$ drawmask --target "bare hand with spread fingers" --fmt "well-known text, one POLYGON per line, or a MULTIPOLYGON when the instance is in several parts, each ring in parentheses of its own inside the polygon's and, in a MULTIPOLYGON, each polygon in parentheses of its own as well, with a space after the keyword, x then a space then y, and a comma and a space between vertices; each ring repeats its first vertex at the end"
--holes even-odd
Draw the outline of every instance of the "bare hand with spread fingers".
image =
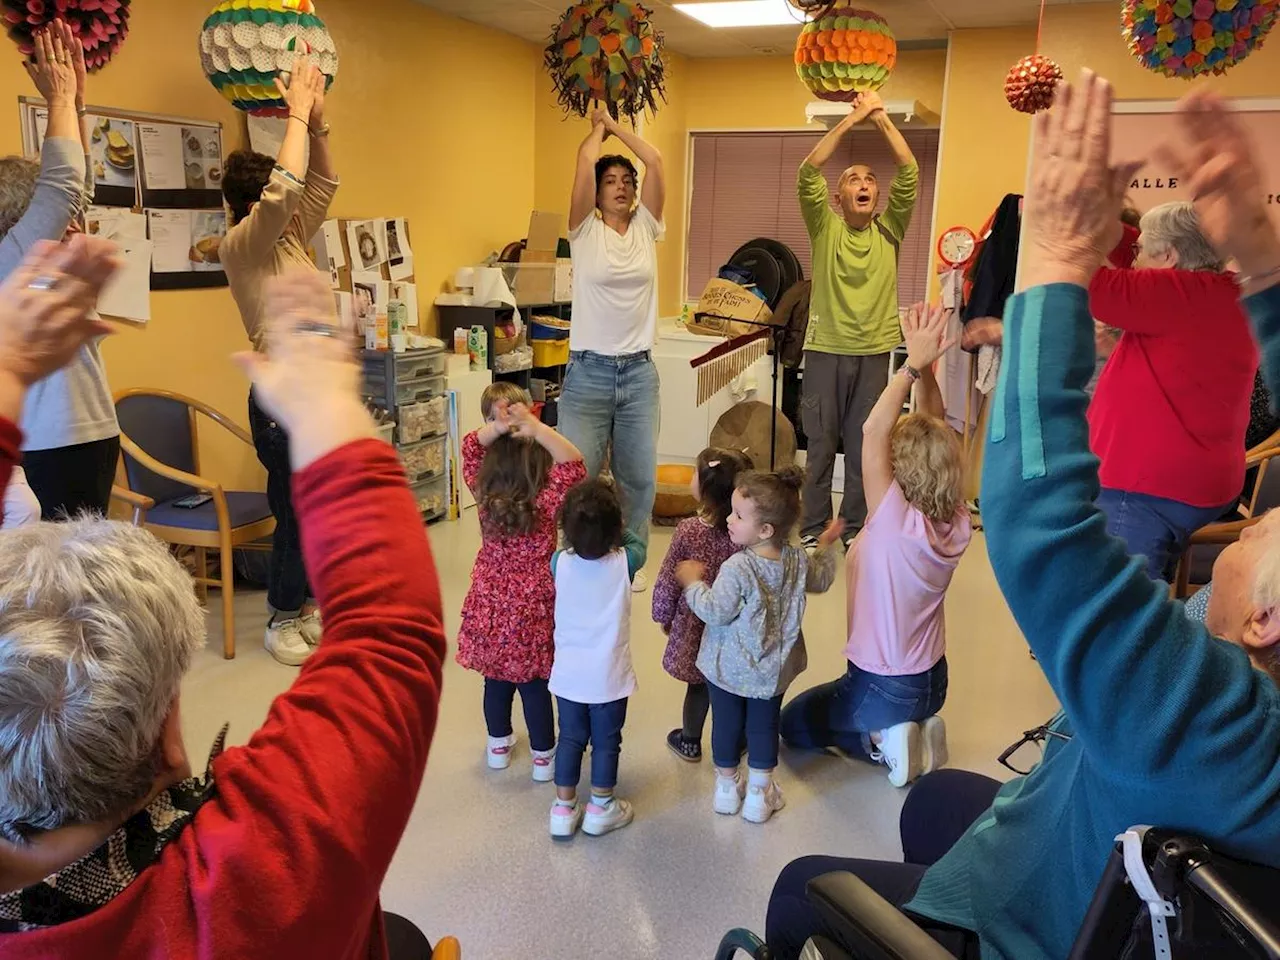
POLYGON ((1245 276, 1255 278, 1252 293, 1280 281, 1280 239, 1262 201, 1267 192, 1249 138, 1224 101, 1216 95, 1202 89, 1182 98, 1177 109, 1178 135, 1157 148, 1157 156, 1184 179, 1190 189, 1200 228, 1222 256, 1236 260, 1245 276))
POLYGON ((340 326, 326 279, 316 271, 300 270, 268 281, 267 355, 250 352, 237 354, 235 359, 253 382, 256 397, 264 409, 283 425, 290 438, 290 454, 295 472, 352 440, 374 435, 373 423, 359 396, 360 371, 355 359, 352 333, 340 326))
POLYGON ((1134 162, 1112 168, 1110 158, 1112 89, 1108 82, 1085 69, 1077 87, 1064 81, 1058 84, 1053 108, 1036 116, 1031 182, 1025 205, 1026 257, 1018 289, 1059 282, 1087 286, 1109 251, 1106 243, 1119 217, 1126 185, 1141 164, 1134 162))

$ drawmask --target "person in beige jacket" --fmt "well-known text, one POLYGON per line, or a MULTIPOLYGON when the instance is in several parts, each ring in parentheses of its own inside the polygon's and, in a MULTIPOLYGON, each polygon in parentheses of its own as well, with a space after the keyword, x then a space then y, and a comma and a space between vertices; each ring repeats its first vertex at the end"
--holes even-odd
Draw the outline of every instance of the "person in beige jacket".
MULTIPOLYGON (((265 281, 297 267, 313 267, 306 245, 320 228, 339 185, 333 170, 328 140, 330 129, 324 118, 326 77, 312 64, 300 58, 287 82, 276 81, 289 110, 286 133, 277 159, 249 151, 236 151, 227 158, 222 191, 230 209, 231 225, 218 253, 254 351, 265 352, 265 281)), ((259 460, 267 470, 267 496, 277 524, 270 563, 268 590, 269 620, 263 642, 275 660, 287 665, 301 665, 320 641, 321 624, 307 577, 292 500, 288 436, 281 425, 262 410, 251 391, 248 400, 250 426, 259 460)))

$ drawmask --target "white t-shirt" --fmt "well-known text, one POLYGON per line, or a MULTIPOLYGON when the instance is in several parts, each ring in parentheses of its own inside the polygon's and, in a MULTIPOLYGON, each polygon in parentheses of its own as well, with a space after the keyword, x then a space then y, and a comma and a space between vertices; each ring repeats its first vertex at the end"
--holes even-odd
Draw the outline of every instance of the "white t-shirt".
POLYGON ((590 351, 609 356, 625 355, 651 350, 655 342, 657 321, 657 263, 656 242, 665 237, 665 227, 643 204, 639 204, 624 237, 607 226, 595 210, 569 234, 574 270, 570 348, 574 351, 590 351))
POLYGON ((619 549, 597 560, 586 560, 568 551, 557 554, 554 574, 556 590, 554 643, 555 659, 549 682, 550 693, 579 704, 604 704, 631 696, 637 687, 629 646, 629 634, 632 590, 626 551, 619 549))

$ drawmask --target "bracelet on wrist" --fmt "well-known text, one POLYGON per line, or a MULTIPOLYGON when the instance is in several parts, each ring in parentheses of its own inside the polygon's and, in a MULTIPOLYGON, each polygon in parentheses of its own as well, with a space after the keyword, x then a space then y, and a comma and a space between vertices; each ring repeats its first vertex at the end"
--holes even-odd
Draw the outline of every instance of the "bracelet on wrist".
POLYGON ((319 139, 328 137, 331 131, 331 127, 327 122, 318 128, 312 127, 308 124, 308 128, 312 138, 319 139))
POLYGON ((304 118, 297 115, 291 113, 289 117, 290 120, 295 120, 302 123, 309 128, 308 121, 304 118))
POLYGON ((904 363, 899 369, 899 373, 905 376, 913 382, 919 381, 921 377, 920 371, 908 363, 904 363))

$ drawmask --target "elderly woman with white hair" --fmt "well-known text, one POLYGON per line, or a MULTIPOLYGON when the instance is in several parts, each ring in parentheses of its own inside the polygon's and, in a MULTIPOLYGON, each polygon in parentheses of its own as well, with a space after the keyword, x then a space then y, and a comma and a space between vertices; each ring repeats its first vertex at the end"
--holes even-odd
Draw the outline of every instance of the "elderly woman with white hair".
POLYGON ((1143 216, 1135 269, 1100 269, 1090 285, 1090 309, 1096 321, 1124 331, 1100 377, 1089 410, 1090 446, 1101 461, 1099 507, 1107 517, 1108 531, 1124 540, 1133 554, 1143 556, 1152 579, 1165 579, 1193 531, 1219 517, 1240 494, 1244 476, 1244 439, 1250 417, 1250 398, 1258 361, 1235 274, 1224 270, 1224 260, 1205 236, 1192 204, 1174 202, 1155 207, 1143 216))
MULTIPOLYGON (((349 338, 339 333, 327 282, 313 271, 268 284, 268 352, 242 358, 261 403, 289 429, 298 517, 327 629, 318 649, 245 747, 225 749, 220 735, 201 774, 194 774, 181 733, 180 685, 206 634, 190 578, 159 541, 140 528, 100 519, 38 524, 0 535, 0 954, 7 958, 112 957, 427 959, 431 948, 413 925, 380 911, 380 886, 414 805, 435 725, 446 646, 438 581, 423 526, 395 452, 378 439, 358 394, 359 372, 349 338)), ((0 289, 0 485, 8 481, 21 438, 17 423, 25 392, 106 328, 86 316, 114 265, 106 241, 80 236, 67 245, 46 245, 0 289)))

